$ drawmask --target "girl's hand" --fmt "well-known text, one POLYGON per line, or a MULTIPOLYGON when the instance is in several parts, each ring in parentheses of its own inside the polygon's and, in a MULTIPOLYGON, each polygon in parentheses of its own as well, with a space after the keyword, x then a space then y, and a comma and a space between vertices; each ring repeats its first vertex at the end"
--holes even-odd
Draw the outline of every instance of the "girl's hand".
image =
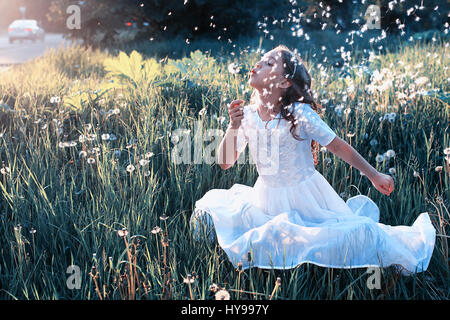
POLYGON ((234 100, 230 103, 228 107, 228 111, 230 118, 230 125, 232 129, 237 129, 241 126, 241 121, 244 117, 243 107, 239 106, 239 105, 243 103, 244 101, 240 99, 236 100, 234 100))
POLYGON ((394 182, 391 176, 378 172, 371 180, 372 183, 377 190, 384 194, 389 196, 390 194, 394 189, 394 182))

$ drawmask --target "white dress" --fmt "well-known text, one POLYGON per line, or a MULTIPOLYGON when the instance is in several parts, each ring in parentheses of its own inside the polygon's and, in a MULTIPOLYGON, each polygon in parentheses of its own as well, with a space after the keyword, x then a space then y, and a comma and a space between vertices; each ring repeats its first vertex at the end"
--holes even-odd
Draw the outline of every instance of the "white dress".
POLYGON ((293 112, 298 121, 297 132, 304 141, 295 140, 289 130, 291 124, 279 115, 265 126, 258 114, 256 105, 244 106, 244 117, 238 132, 238 151, 242 153, 247 145, 259 175, 253 187, 236 183, 229 189, 213 189, 206 192, 202 198, 196 201, 194 211, 191 217, 191 230, 196 240, 216 240, 236 268, 241 261, 243 269, 251 267, 283 269, 292 268, 306 262, 325 267, 340 268, 384 267, 392 265, 406 275, 426 271, 434 248, 436 232, 427 213, 421 213, 411 226, 392 226, 379 223, 379 207, 366 195, 357 195, 344 201, 322 175, 314 167, 311 149, 311 138, 323 146, 327 145, 337 136, 308 104, 295 103, 293 112))

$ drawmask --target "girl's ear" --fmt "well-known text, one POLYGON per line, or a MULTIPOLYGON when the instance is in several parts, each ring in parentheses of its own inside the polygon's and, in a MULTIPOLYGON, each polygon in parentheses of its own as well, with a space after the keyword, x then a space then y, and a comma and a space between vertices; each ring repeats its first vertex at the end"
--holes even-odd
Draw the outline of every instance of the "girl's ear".
POLYGON ((289 88, 292 84, 289 80, 283 77, 280 82, 279 85, 279 87, 285 89, 289 88))

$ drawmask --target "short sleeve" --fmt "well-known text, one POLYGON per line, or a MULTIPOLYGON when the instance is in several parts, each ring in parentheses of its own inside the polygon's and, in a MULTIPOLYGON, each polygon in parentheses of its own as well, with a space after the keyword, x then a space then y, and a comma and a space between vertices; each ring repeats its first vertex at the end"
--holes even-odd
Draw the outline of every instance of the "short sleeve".
POLYGON ((245 106, 243 110, 244 110, 244 117, 241 122, 241 125, 238 130, 237 137, 237 148, 236 148, 239 153, 242 153, 245 149, 245 148, 248 143, 248 138, 246 130, 246 124, 248 120, 249 112, 249 107, 245 106))
POLYGON ((329 144, 336 136, 335 132, 329 127, 311 107, 309 104, 299 103, 296 108, 297 110, 298 123, 302 128, 307 137, 318 142, 320 145, 325 146, 329 144))

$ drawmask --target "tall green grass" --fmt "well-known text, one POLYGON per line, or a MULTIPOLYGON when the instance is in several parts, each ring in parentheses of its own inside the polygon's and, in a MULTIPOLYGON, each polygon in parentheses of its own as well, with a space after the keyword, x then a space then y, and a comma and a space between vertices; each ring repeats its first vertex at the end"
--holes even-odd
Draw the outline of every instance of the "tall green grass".
POLYGON ((367 178, 328 152, 321 152, 317 168, 344 199, 360 193, 368 195, 380 206, 380 222, 391 225, 410 225, 421 212, 428 211, 439 234, 428 271, 409 277, 399 277, 391 267, 382 269, 382 289, 367 289, 367 270, 323 268, 307 263, 287 271, 252 269, 244 271, 235 270, 219 246, 194 241, 189 232, 189 220, 195 201, 212 188, 229 188, 235 183, 253 185, 257 177, 256 168, 246 162, 224 172, 217 164, 176 164, 173 157, 174 131, 179 128, 191 129, 191 139, 195 125, 200 122, 204 130, 214 128, 225 130, 228 122, 226 104, 237 97, 249 100, 250 93, 245 72, 260 58, 257 51, 245 50, 238 56, 215 56, 198 51, 180 60, 143 58, 139 54, 111 53, 75 46, 63 51, 50 50, 42 57, 11 69, 0 77, 1 120, 0 157, 2 161, 0 215, 0 299, 213 299, 210 285, 215 284, 228 290, 233 299, 449 299, 448 235, 449 231, 449 166, 443 151, 450 146, 449 124, 448 79, 449 52, 445 42, 440 39, 430 44, 417 42, 363 63, 355 59, 341 69, 319 66, 308 60, 318 101, 327 107, 324 120, 382 173, 394 168, 395 191, 389 198, 376 191, 367 178), (370 73, 387 68, 395 85, 382 92, 367 93, 366 85, 370 83, 370 73), (67 288, 67 267, 75 264, 81 268, 81 289, 67 288), (237 59, 244 69, 239 75, 227 73, 227 65, 237 59), (375 162, 375 156, 394 149, 396 156, 381 163, 375 162), (411 86, 420 75, 430 79, 421 95, 419 87, 411 86), (387 112, 396 112, 395 121, 381 120, 387 112), (395 92, 405 90, 410 98, 400 101, 395 92), (96 139, 79 142, 80 134, 88 138, 95 133, 96 139), (104 140, 101 135, 114 133, 116 140, 104 140), (74 147, 63 147, 60 142, 77 141, 74 147), (344 94, 351 83, 356 87, 353 92, 344 94), (351 109, 350 113, 340 112, 340 105, 351 109), (139 160, 150 161, 141 167, 139 160), (281 285, 274 288, 279 276, 281 285))

